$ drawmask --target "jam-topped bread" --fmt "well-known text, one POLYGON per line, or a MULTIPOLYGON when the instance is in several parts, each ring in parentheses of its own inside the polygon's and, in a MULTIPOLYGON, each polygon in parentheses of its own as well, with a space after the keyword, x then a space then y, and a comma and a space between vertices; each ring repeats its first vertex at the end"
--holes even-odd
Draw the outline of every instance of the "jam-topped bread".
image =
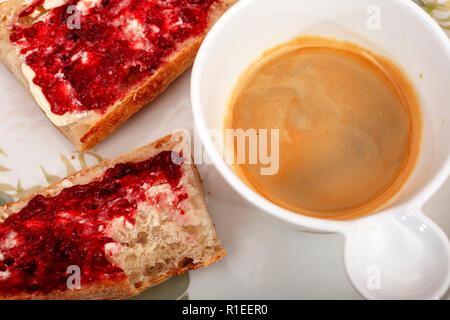
POLYGON ((26 200, 0 206, 0 299, 114 299, 130 297, 138 294, 148 287, 176 274, 208 265, 225 256, 225 252, 218 238, 205 204, 200 179, 195 167, 186 160, 187 140, 183 131, 178 131, 149 145, 128 154, 76 173, 26 200))
POLYGON ((109 135, 125 122, 130 116, 165 90, 169 84, 192 64, 199 47, 207 32, 218 18, 237 0, 10 0, 0 4, 0 58, 31 95, 55 126, 81 151, 91 148, 109 135))

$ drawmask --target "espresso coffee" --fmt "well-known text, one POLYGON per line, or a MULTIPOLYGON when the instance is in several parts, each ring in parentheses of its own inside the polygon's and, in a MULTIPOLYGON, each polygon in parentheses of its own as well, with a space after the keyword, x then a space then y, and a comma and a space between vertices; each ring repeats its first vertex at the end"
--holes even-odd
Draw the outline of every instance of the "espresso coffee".
POLYGON ((302 37, 268 51, 247 69, 239 81, 231 98, 229 109, 225 122, 225 128, 232 129, 279 130, 279 171, 272 175, 262 175, 260 170, 265 164, 240 164, 233 166, 237 173, 246 183, 263 196, 278 205, 299 213, 322 218, 339 219, 349 219, 375 212, 386 204, 402 187, 415 167, 420 148, 422 125, 420 105, 414 90, 404 73, 390 61, 354 44, 318 37, 302 37))

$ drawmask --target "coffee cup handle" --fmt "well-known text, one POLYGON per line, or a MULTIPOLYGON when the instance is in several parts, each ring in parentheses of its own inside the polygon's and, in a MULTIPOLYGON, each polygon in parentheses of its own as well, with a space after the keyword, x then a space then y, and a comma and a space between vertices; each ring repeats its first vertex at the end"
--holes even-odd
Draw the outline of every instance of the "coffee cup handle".
POLYGON ((439 299, 445 294, 450 285, 450 243, 445 233, 432 221, 419 210, 411 208, 404 210, 388 212, 358 221, 345 232, 344 263, 348 276, 355 287, 365 298, 374 299, 439 299))

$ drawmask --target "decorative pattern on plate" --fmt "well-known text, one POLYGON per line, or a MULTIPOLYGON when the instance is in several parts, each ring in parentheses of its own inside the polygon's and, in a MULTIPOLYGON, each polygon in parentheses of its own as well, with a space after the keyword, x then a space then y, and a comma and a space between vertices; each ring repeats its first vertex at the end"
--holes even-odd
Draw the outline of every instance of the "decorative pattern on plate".
MULTIPOLYGON (((20 177, 19 177, 15 186, 11 184, 5 183, 0 179, 0 205, 11 202, 22 200, 27 198, 34 194, 39 192, 47 186, 37 185, 29 186, 25 188, 22 185, 20 177)), ((88 168, 86 159, 86 155, 93 157, 98 163, 104 160, 101 156, 95 153, 91 152, 82 153, 78 152, 73 152, 78 156, 72 155, 71 157, 73 161, 76 157, 78 159, 80 170, 88 168)), ((45 169, 43 165, 40 165, 41 170, 46 182, 51 185, 59 181, 64 178, 50 173, 45 169)), ((61 154, 60 158, 66 169, 66 176, 69 176, 77 171, 72 163, 65 155, 61 154)), ((10 172, 12 170, 0 164, 0 172, 10 172)), ((0 157, 8 157, 7 153, 2 149, 0 149, 0 157)))
POLYGON ((422 0, 421 2, 423 7, 440 25, 443 28, 450 31, 450 0, 422 0))

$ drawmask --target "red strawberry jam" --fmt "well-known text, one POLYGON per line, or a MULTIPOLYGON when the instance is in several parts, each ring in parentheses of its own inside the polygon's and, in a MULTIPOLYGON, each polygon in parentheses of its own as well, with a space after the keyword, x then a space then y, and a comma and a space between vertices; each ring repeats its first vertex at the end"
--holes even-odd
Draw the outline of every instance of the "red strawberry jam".
POLYGON ((26 8, 21 12, 20 11, 19 18, 21 18, 27 16, 28 16, 33 13, 36 8, 40 6, 44 3, 44 0, 36 0, 33 2, 26 8))
MULTIPOLYGON (((13 25, 10 40, 18 45, 25 58, 26 63, 36 74, 33 82, 41 88, 51 107, 53 113, 60 115, 70 112, 78 112, 92 110, 103 112, 110 106, 123 97, 136 85, 153 74, 175 50, 179 44, 190 38, 201 34, 207 29, 208 11, 212 5, 221 0, 69 0, 66 4, 56 8, 41 17, 29 27, 23 27, 19 24, 13 25)), ((43 0, 36 0, 19 15, 23 18, 30 15, 44 4, 43 0)))
POLYGON ((105 252, 105 244, 115 242, 105 231, 113 219, 124 217, 122 222, 134 224, 135 214, 138 202, 147 201, 154 204, 155 200, 145 193, 144 184, 149 187, 168 183, 176 195, 172 204, 180 215, 178 205, 188 197, 179 185, 182 174, 181 166, 172 162, 171 152, 167 151, 143 162, 118 164, 114 167, 107 170, 102 178, 85 185, 77 185, 65 189, 57 196, 46 198, 41 195, 35 196, 22 210, 6 219, 0 226, 0 295, 10 295, 22 292, 32 293, 38 291, 46 293, 56 289, 66 290, 68 277, 67 268, 73 264, 81 268, 81 286, 100 280, 125 278, 124 271, 107 260, 105 252))

